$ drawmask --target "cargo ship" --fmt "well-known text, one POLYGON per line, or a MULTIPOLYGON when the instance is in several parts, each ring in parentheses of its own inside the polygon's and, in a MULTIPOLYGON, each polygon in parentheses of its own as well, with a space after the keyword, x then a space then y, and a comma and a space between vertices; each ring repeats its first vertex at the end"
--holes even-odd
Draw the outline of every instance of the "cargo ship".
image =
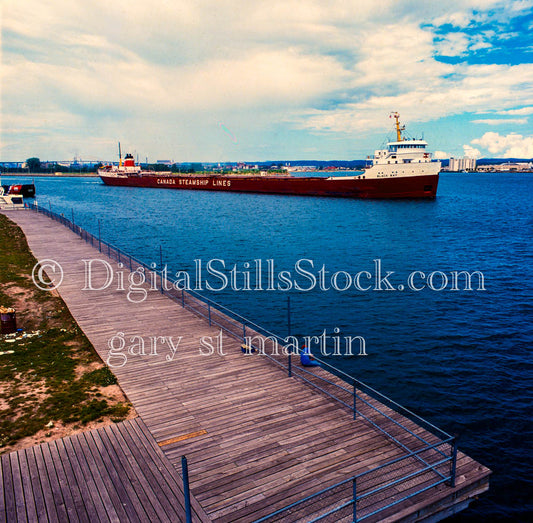
POLYGON ((99 169, 98 174, 105 185, 120 186, 215 191, 221 191, 356 198, 392 199, 397 198, 436 198, 441 163, 432 159, 432 155, 426 149, 428 145, 424 140, 404 138, 405 127, 400 125, 399 114, 395 112, 390 114, 395 120, 396 140, 388 142, 385 149, 377 150, 371 159, 371 165, 361 172, 350 176, 294 176, 290 174, 238 174, 204 173, 190 174, 148 171, 137 166, 131 153, 126 155, 123 163, 119 149, 119 165, 107 165, 99 169))

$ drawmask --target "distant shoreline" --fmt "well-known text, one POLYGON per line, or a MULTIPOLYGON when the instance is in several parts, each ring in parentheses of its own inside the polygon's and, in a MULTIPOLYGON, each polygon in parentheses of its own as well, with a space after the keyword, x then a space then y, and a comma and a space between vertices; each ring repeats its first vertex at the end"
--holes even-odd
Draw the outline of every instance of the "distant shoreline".
POLYGON ((512 173, 523 174, 529 174, 533 173, 533 170, 489 170, 481 169, 483 170, 467 171, 454 171, 444 170, 439 173, 442 174, 451 173, 464 174, 508 174, 512 173))
POLYGON ((98 177, 98 175, 95 171, 94 173, 1 173, 0 177, 55 177, 59 178, 64 177, 98 177))

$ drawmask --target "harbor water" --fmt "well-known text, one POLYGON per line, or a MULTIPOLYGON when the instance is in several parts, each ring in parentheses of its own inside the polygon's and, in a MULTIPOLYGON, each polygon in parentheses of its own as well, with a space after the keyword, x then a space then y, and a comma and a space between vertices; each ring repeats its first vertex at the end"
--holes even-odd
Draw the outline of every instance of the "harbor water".
MULTIPOLYGON (((394 399, 446 431, 459 436, 459 449, 493 470, 490 491, 453 521, 533 521, 532 471, 533 363, 531 356, 533 306, 531 281, 533 224, 533 176, 529 174, 476 174, 442 173, 436 200, 374 201, 181 190, 107 187, 97 178, 36 178, 37 203, 64 214, 86 229, 145 262, 166 265, 170 274, 190 275, 191 285, 202 288, 202 293, 283 337, 289 332, 298 337, 331 336, 325 348, 332 352, 337 339, 341 355, 326 356, 328 361, 394 399), (349 355, 347 337, 355 339, 349 355), (467 272, 471 277, 471 290, 467 290, 467 272), (290 295, 290 327, 287 307, 290 295), (365 355, 359 355, 363 341, 365 355)), ((28 182, 23 176, 15 181, 28 182)))

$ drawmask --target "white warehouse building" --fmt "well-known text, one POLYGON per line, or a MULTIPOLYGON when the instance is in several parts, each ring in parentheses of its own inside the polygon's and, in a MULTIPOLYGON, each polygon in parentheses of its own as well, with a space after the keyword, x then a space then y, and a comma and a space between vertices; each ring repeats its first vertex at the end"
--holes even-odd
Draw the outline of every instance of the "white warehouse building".
POLYGON ((449 171, 474 171, 476 168, 476 159, 472 158, 468 158, 450 158, 449 163, 449 171))

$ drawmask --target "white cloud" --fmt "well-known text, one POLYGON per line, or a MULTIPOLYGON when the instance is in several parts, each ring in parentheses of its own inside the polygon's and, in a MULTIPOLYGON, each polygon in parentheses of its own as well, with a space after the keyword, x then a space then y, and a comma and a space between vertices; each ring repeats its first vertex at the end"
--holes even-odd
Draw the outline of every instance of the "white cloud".
POLYGON ((450 57, 465 55, 470 44, 470 39, 465 33, 450 33, 437 42, 436 49, 439 55, 450 57))
POLYGON ((470 23, 472 19, 472 12, 466 11, 460 11, 449 13, 439 17, 433 21, 435 26, 441 26, 447 24, 460 28, 466 28, 470 23))
POLYGON ((495 32, 490 31, 479 34, 474 34, 470 36, 470 42, 468 48, 469 51, 476 51, 482 49, 489 49, 493 47, 490 41, 495 36, 495 32))
POLYGON ((435 151, 433 155, 435 159, 449 159, 451 155, 449 153, 442 151, 435 151))
POLYGON ((531 9, 533 6, 533 0, 516 0, 509 5, 509 9, 514 12, 526 11, 531 9))
POLYGON ((464 155, 464 156, 468 158, 477 159, 481 157, 482 155, 481 151, 469 145, 463 145, 464 155))
POLYGON ((509 115, 529 115, 533 114, 533 106, 529 106, 531 107, 525 107, 518 109, 511 109, 503 111, 500 111, 496 114, 509 115))
POLYGON ((379 86, 374 89, 374 94, 359 102, 345 104, 334 109, 307 111, 300 120, 300 125, 316 130, 331 130, 339 132, 352 132, 367 129, 383 128, 385 113, 392 110, 398 110, 405 121, 428 121, 465 112, 481 112, 505 110, 510 106, 528 105, 533 97, 533 64, 520 64, 515 66, 501 65, 468 65, 460 64, 456 66, 434 62, 428 59, 427 69, 421 68, 418 75, 415 67, 413 76, 404 75, 400 83, 403 89, 397 89, 389 94, 380 92, 383 85, 392 81, 386 71, 380 68, 373 72, 372 84, 379 86), (455 72, 455 75, 444 74, 451 71, 455 72))
MULTIPOLYGON (((4 72, 6 81, 5 96, 14 101, 34 98, 32 94, 48 86, 48 104, 72 101, 86 108, 95 107, 125 111, 148 110, 156 112, 201 110, 207 111, 222 107, 226 109, 259 106, 270 103, 297 107, 342 84, 345 73, 340 65, 333 58, 325 56, 316 57, 308 56, 292 49, 281 51, 258 51, 246 53, 234 60, 216 60, 174 68, 162 68, 139 59, 105 64, 87 65, 85 69, 20 61, 5 67, 4 72), (21 91, 17 81, 22 75, 25 79, 21 91)), ((47 103, 47 98, 41 98, 37 101, 40 106, 47 103)))
POLYGON ((359 58, 355 71, 353 85, 359 87, 372 85, 378 92, 382 86, 400 93, 411 88, 421 81, 431 84, 437 76, 451 72, 453 68, 446 64, 433 60, 433 34, 428 30, 423 29, 414 23, 409 24, 404 23, 400 33, 397 25, 386 25, 363 32, 361 41, 357 45, 359 58))
POLYGON ((517 124, 521 125, 529 123, 527 118, 509 118, 507 119, 481 119, 473 120, 472 123, 479 124, 494 125, 517 124))
MULTIPOLYGON (((462 57, 474 51, 478 51, 482 49, 490 49, 494 46, 493 42, 497 36, 500 37, 495 31, 491 31, 474 32, 470 30, 466 32, 451 32, 443 36, 439 36, 436 40, 435 48, 438 55, 448 57, 462 57)), ((509 33, 506 33, 505 38, 509 37, 509 33)))
POLYGON ((506 158, 533 158, 533 136, 525 136, 513 133, 504 136, 494 132, 487 132, 480 138, 472 140, 471 144, 478 145, 487 150, 491 153, 506 158))

